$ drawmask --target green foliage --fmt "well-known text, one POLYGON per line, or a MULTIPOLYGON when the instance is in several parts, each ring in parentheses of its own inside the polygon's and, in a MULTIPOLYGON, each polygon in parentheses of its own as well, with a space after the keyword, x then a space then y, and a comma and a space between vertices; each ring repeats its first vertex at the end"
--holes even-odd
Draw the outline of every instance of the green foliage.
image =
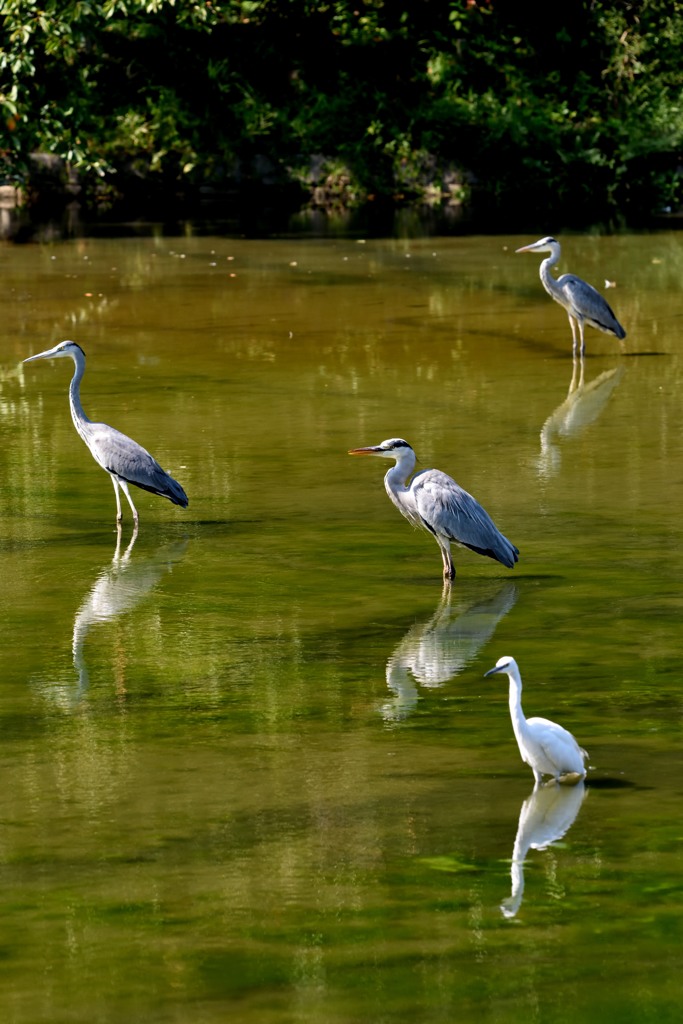
POLYGON ((283 182, 294 177, 313 187, 329 180, 333 165, 349 185, 346 196, 409 196, 438 199, 462 193, 463 183, 494 208, 523 208, 543 215, 557 211, 643 214, 660 204, 681 201, 678 153, 683 143, 683 93, 679 59, 683 44, 683 4, 677 0, 574 0, 542 7, 489 0, 59 0, 0 0, 0 115, 4 126, 0 154, 8 176, 26 173, 29 153, 40 150, 62 157, 87 182, 104 178, 115 186, 126 168, 155 181, 197 184, 253 175, 256 157, 265 157, 283 182), (320 167, 321 181, 313 181, 312 166, 320 167))

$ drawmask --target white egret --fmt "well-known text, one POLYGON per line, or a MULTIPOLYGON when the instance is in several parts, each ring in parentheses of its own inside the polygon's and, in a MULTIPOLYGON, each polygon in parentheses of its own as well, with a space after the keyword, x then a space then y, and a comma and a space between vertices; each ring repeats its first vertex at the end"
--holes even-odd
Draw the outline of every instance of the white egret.
POLYGON ((396 460, 385 476, 384 483, 389 498, 412 525, 430 532, 436 539, 442 554, 444 579, 452 580, 456 575, 450 552, 452 542, 497 560, 511 569, 518 560, 518 550, 497 528, 488 514, 476 500, 450 477, 439 470, 429 469, 417 473, 408 485, 406 481, 414 472, 416 461, 415 452, 406 440, 391 437, 375 446, 352 449, 348 453, 352 455, 368 455, 396 460))
POLYGON ((561 244, 553 237, 544 237, 536 242, 517 249, 515 253, 536 252, 550 252, 551 255, 541 262, 539 271, 542 284, 549 295, 565 309, 568 315, 573 337, 573 355, 577 352, 577 327, 578 327, 581 357, 585 352, 584 327, 586 323, 602 332, 612 335, 621 340, 626 337, 626 333, 609 305, 595 288, 575 275, 565 274, 556 279, 549 271, 559 260, 561 255, 561 244))
POLYGON ((575 782, 585 777, 586 771, 584 761, 589 756, 585 750, 579 746, 573 735, 557 723, 541 717, 525 718, 521 705, 522 680, 516 661, 510 657, 501 657, 493 668, 485 673, 485 677, 498 673, 506 673, 509 679, 509 707, 514 732, 523 761, 532 768, 536 782, 540 783, 544 775, 550 775, 556 780, 575 782))
POLYGON ((69 394, 72 419, 76 430, 88 447, 96 462, 110 474, 115 490, 118 523, 122 518, 119 489, 125 494, 132 511, 136 528, 140 519, 127 487, 131 484, 161 496, 182 507, 188 507, 188 499, 181 485, 165 472, 149 452, 129 437, 104 423, 93 422, 86 415, 80 402, 80 383, 85 371, 85 354, 79 345, 69 339, 50 349, 25 359, 24 363, 42 359, 69 357, 74 361, 75 371, 70 385, 69 394))

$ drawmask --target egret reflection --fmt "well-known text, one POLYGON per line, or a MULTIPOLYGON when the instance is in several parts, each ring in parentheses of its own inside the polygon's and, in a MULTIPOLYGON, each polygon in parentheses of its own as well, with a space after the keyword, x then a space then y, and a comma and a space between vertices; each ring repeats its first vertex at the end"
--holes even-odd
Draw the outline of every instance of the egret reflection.
POLYGON ((585 367, 584 361, 575 359, 567 397, 550 415, 542 426, 540 434, 540 452, 538 462, 538 474, 542 477, 550 477, 558 471, 561 459, 558 440, 577 436, 600 416, 610 397, 623 375, 623 366, 605 371, 586 384, 584 379, 585 367))
POLYGON ((587 792, 585 784, 582 780, 573 787, 563 786, 555 782, 542 785, 536 784, 531 794, 522 804, 512 857, 511 872, 511 895, 502 902, 501 911, 506 918, 512 918, 517 914, 522 902, 525 884, 524 873, 524 863, 530 849, 543 851, 563 837, 575 821, 587 792))
POLYGON ((84 646, 87 635, 94 624, 109 621, 133 609, 156 585, 164 575, 172 570, 173 566, 183 555, 187 544, 186 540, 161 547, 151 556, 135 559, 131 558, 137 538, 137 527, 125 549, 121 554, 121 528, 119 525, 115 550, 111 563, 100 572, 77 612, 74 620, 72 640, 73 663, 78 675, 80 690, 86 688, 90 680, 84 657, 84 646))
POLYGON ((438 687, 459 674, 473 661, 481 648, 492 636, 499 622, 512 608, 518 596, 516 584, 508 581, 492 587, 490 581, 482 581, 482 587, 468 587, 466 594, 459 590, 453 602, 451 586, 446 582, 437 609, 427 622, 417 623, 410 628, 388 659, 386 667, 386 680, 388 688, 395 696, 380 709, 385 721, 399 721, 409 716, 419 701, 418 685, 428 688, 438 687))

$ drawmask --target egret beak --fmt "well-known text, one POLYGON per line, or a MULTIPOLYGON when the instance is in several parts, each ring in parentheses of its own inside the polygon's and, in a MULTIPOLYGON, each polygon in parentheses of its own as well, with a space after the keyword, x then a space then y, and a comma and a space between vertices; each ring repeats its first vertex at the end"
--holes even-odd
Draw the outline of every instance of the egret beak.
POLYGON ((497 666, 484 673, 484 678, 488 677, 495 674, 505 671, 505 666, 496 667, 497 666))
POLYGON ((375 455, 384 450, 379 446, 370 446, 368 447, 363 447, 349 450, 347 454, 354 455, 375 455))

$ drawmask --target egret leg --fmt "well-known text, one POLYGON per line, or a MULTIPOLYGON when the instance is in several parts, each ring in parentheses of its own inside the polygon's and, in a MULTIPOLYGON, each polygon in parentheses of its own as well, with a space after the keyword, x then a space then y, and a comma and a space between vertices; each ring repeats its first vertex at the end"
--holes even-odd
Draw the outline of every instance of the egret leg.
POLYGON ((119 524, 122 520, 122 513, 119 495, 118 482, 116 478, 111 474, 111 479, 113 484, 115 493, 117 509, 117 514, 116 519, 119 524))
POLYGON ((139 519, 137 511, 130 495, 127 483, 119 478, 118 482, 119 486, 123 491, 127 499, 133 514, 135 526, 137 528, 139 524, 139 519))

